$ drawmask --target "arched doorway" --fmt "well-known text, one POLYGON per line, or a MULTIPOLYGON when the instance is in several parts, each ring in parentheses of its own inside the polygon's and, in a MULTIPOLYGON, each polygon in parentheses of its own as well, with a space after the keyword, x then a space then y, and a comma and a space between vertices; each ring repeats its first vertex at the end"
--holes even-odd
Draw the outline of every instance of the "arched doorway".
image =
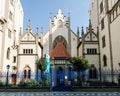
POLYGON ((96 67, 93 65, 92 64, 89 70, 89 79, 98 79, 98 76, 96 67))
POLYGON ((57 81, 57 85, 64 85, 64 69, 62 67, 58 67, 57 70, 56 74, 58 75, 56 77, 57 81))

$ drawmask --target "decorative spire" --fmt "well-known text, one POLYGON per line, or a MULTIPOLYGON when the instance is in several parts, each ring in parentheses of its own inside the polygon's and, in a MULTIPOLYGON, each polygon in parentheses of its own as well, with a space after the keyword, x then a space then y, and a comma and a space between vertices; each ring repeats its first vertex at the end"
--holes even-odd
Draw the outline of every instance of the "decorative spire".
POLYGON ((61 9, 59 9, 58 12, 58 14, 63 14, 61 9))
POLYGON ((82 33, 81 31, 82 35, 84 35, 84 29, 82 25, 82 33))
POLYGON ((28 23, 28 25, 26 31, 27 29, 27 32, 31 31, 30 20, 29 18, 28 23))
POLYGON ((30 28, 30 18, 28 21, 28 28, 30 28))
POLYGON ((77 27, 77 34, 79 38, 79 27, 77 27))
POLYGON ((89 21, 89 29, 92 29, 92 26, 90 18, 89 21))
POLYGON ((43 34, 43 27, 41 27, 41 34, 43 34))
POLYGON ((68 17, 70 17, 70 12, 68 12, 68 17))
POLYGON ((50 18, 52 18, 52 12, 50 12, 50 18))
POLYGON ((38 35, 39 28, 37 26, 36 29, 36 34, 38 35))

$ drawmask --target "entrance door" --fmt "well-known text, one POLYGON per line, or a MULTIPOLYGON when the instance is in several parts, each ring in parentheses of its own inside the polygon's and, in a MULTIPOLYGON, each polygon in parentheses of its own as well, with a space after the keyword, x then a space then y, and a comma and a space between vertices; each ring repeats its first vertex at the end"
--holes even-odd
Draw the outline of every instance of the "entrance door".
POLYGON ((17 80, 16 76, 17 78, 16 74, 12 74, 12 84, 16 85, 14 84, 16 84, 16 78, 17 80))
POLYGON ((62 67, 58 67, 57 71, 56 75, 57 73, 57 85, 64 85, 64 71, 62 67))

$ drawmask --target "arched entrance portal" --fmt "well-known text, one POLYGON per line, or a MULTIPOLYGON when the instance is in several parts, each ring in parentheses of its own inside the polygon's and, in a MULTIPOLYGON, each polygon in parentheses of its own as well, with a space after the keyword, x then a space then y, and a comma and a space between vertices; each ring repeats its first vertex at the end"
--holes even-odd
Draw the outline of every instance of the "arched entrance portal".
POLYGON ((56 77, 57 81, 57 85, 64 85, 64 69, 62 67, 58 67, 57 70, 56 74, 57 76, 56 77))
POLYGON ((96 67, 93 65, 92 64, 89 70, 89 79, 98 79, 98 76, 96 67))

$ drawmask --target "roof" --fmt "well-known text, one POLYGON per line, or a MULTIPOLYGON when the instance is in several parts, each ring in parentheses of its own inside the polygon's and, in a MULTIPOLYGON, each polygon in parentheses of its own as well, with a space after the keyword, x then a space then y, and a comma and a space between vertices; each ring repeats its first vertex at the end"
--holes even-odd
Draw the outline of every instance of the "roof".
POLYGON ((71 57, 67 50, 64 46, 62 42, 57 42, 56 46, 55 47, 51 53, 51 58, 60 57, 70 58, 71 57))

